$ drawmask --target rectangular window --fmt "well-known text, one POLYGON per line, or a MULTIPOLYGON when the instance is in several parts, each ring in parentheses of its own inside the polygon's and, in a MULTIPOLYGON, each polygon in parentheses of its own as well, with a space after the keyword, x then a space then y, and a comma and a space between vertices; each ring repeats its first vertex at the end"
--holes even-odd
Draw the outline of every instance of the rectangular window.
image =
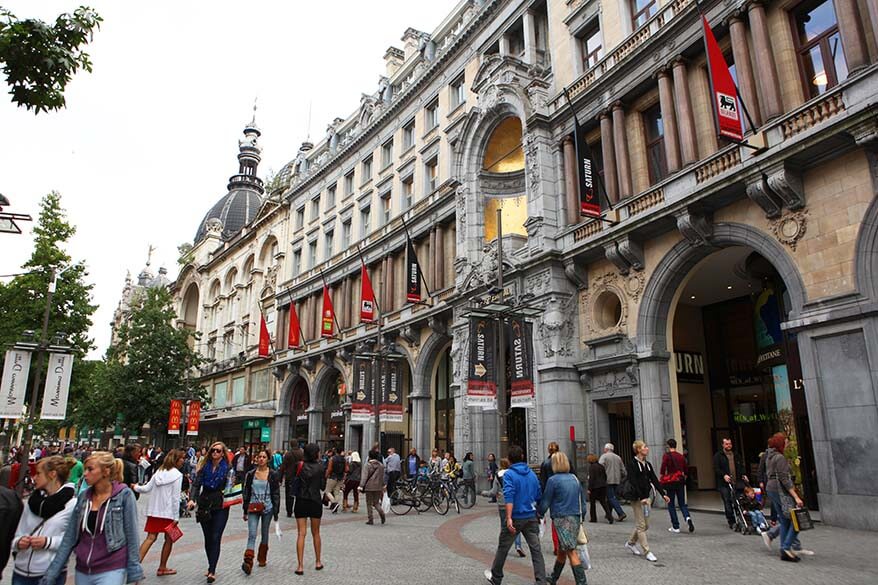
POLYGON ((382 208, 382 226, 387 224, 390 220, 392 208, 392 192, 388 191, 381 196, 382 208))
POLYGON ((656 0, 630 0, 630 7, 632 19, 633 30, 637 30, 647 22, 658 10, 658 4, 656 0))
POLYGON ((267 368, 251 374, 250 384, 251 386, 250 392, 251 396, 251 401, 262 401, 270 399, 270 372, 267 368))
POLYGON ((319 218, 320 212, 320 195, 319 193, 312 199, 311 206, 310 221, 314 221, 319 218))
POLYGON ((798 5, 791 13, 799 64, 807 97, 813 98, 844 81, 849 74, 844 54, 835 11, 833 0, 806 0, 798 5))
POLYGON ((293 278, 297 277, 300 273, 302 269, 301 262, 302 257, 302 253, 300 249, 294 251, 293 256, 293 260, 292 267, 293 275, 292 273, 293 278))
POLYGON ((371 208, 368 206, 361 209, 360 214, 361 232, 360 234, 361 238, 368 236, 371 231, 371 208))
POLYGON ((438 113, 439 109, 438 98, 426 106, 425 113, 425 118, 426 130, 431 130, 439 125, 439 118, 438 113))
POLYGON ((350 247, 351 241, 351 221, 349 220, 342 223, 342 249, 346 250, 350 247))
POLYGON ((413 203, 414 185, 414 179, 412 175, 402 180, 402 211, 410 209, 413 203))
POLYGON ((393 139, 386 141, 382 146, 381 151, 381 158, 382 170, 386 168, 392 164, 393 160, 393 139))
POLYGON ((344 180, 345 196, 351 196, 354 192, 354 172, 353 170, 346 174, 344 180))
POLYGON ((304 225, 304 221, 305 213, 304 206, 296 211, 296 216, 295 227, 298 231, 298 229, 302 229, 304 225))
POLYGON ((583 70, 586 71, 594 67, 603 56, 602 39, 600 28, 595 28, 583 36, 580 41, 582 44, 583 66, 583 70))
POLYGON ((650 184, 654 184, 666 177, 668 173, 664 142, 664 135, 663 122, 659 105, 655 105, 642 113, 646 133, 647 161, 649 174, 650 184))
POLYGON ((225 408, 227 404, 228 398, 227 396, 228 386, 227 382, 217 382, 214 387, 214 394, 212 407, 216 409, 225 408))
POLYGON ((233 379, 232 384, 232 404, 245 404, 245 385, 246 379, 242 376, 233 379))
POLYGON ((317 264, 317 241, 309 243, 309 268, 314 268, 317 264))
POLYGON ((361 184, 364 184, 370 181, 372 177, 373 158, 371 155, 363 160, 362 165, 362 179, 361 184))
POLYGON ((327 189, 326 206, 327 210, 331 209, 336 205, 336 200, 337 184, 333 184, 327 189))
POLYGON ((465 80, 463 76, 461 76, 450 84, 450 96, 451 110, 466 102, 466 93, 465 80))
POLYGON ((333 239, 334 241, 334 231, 328 231, 325 235, 325 248, 324 255, 326 259, 331 258, 334 252, 333 239))
POLYGON ((438 158, 434 158, 425 164, 425 190, 428 195, 437 189, 438 185, 438 158))
POLYGON ((414 146, 415 140, 415 121, 412 119, 409 123, 404 126, 403 131, 403 150, 406 151, 410 148, 414 146))

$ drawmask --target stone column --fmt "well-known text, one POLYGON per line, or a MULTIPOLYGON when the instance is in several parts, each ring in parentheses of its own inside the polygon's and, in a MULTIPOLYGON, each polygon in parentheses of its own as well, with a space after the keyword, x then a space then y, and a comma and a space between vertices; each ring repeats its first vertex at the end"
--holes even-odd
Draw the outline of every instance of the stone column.
POLYGON ((869 14, 870 28, 874 39, 878 43, 878 0, 865 0, 869 14))
POLYGON ((508 35, 502 34, 499 40, 499 53, 501 57, 506 57, 510 56, 510 45, 508 35))
POLYGON ((435 252, 436 248, 436 233, 435 226, 429 231, 428 248, 428 252, 429 262, 428 262, 426 278, 431 287, 435 288, 435 284, 437 268, 435 252))
POLYGON ((662 68, 656 75, 658 84, 661 112, 664 128, 664 142, 669 173, 675 172, 681 168, 680 149, 677 125, 677 120, 674 102, 674 88, 667 68, 662 68))
POLYGON ((290 430, 290 414, 288 413, 279 413, 275 415, 272 421, 272 434, 271 445, 274 450, 283 450, 283 442, 289 438, 290 430))
POLYGON ((679 127, 682 161, 685 166, 699 160, 694 115, 689 91, 687 64, 683 58, 676 58, 673 64, 674 90, 676 106, 679 114, 679 127))
POLYGON ((536 64, 537 59, 536 52, 536 24, 534 12, 531 10, 526 10, 523 16, 524 55, 524 62, 530 64, 536 64))
POLYGON ((322 409, 310 409, 308 412, 308 442, 316 443, 321 439, 323 432, 323 413, 322 409))
POLYGON ((858 7, 856 0, 835 0, 834 4, 845 57, 849 71, 853 72, 869 64, 869 56, 858 7))
POLYGON ((444 288, 445 263, 444 237, 445 231, 443 224, 436 224, 435 247, 433 250, 433 254, 436 259, 436 267, 432 286, 434 291, 440 290, 444 288))
POLYGON ((346 277, 343 281, 342 293, 343 315, 343 321, 342 323, 343 327, 348 328, 351 326, 353 301, 351 291, 351 277, 346 277))
POLYGON ((385 282, 386 300, 387 312, 395 311, 396 305, 395 298, 396 296, 394 286, 395 259, 392 253, 386 257, 386 271, 385 282))
POLYGON ((412 395, 412 422, 411 426, 412 430, 412 446, 417 449, 418 454, 425 458, 425 452, 429 458, 432 440, 430 433, 430 413, 431 407, 430 400, 431 396, 416 395, 412 395))
MULTIPOLYGON (((746 31, 746 25, 741 12, 736 12, 729 21, 731 44, 741 97, 754 124, 758 127, 762 122, 753 69, 751 61, 750 52, 746 31)), ((748 128, 750 123, 744 115, 744 122, 748 128)))
POLYGON ((618 200, 618 185, 615 154, 613 126, 612 120, 608 111, 603 111, 599 116, 601 135, 602 156, 604 173, 603 176, 606 192, 610 203, 615 204, 618 200))
POLYGON ((572 137, 569 135, 562 140, 562 144, 564 160, 564 173, 566 197, 566 213, 567 225, 575 225, 579 220, 579 212, 577 166, 577 162, 574 141, 572 137))
POLYGON ((628 197, 632 194, 632 180, 629 157, 628 144, 626 132, 625 115, 624 107, 621 101, 616 101, 612 106, 613 127, 615 154, 617 163, 618 181, 619 186, 618 193, 618 199, 624 199, 628 197))
POLYGON ((310 326, 311 326, 312 317, 311 313, 312 295, 308 295, 302 304, 302 309, 299 314, 300 318, 300 323, 303 333, 304 339, 302 339, 303 345, 312 339, 310 326))
POLYGON ((764 7, 761 0, 752 2, 748 6, 748 14, 754 49, 754 59, 756 68, 759 72, 761 92, 759 99, 766 122, 782 114, 783 110, 778 77, 764 7))

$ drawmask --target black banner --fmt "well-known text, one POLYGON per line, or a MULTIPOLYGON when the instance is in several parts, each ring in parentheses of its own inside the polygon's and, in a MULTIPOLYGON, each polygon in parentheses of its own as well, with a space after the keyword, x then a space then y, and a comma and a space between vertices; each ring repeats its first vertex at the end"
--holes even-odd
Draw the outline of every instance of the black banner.
POLYGON ((382 366, 381 383, 382 393, 379 408, 380 418, 381 422, 403 422, 403 410, 400 386, 400 376, 401 370, 399 362, 393 361, 385 361, 382 366))
POLYGON ((421 279, 420 268, 412 241, 407 236, 406 265, 406 298, 408 302, 413 303, 421 302, 421 279))
POLYGON ((575 120, 574 142, 577 160, 577 167, 579 188, 580 210, 580 216, 599 217, 601 213, 599 191, 595 188, 593 158, 586 139, 586 130, 575 120))
POLYGON ((372 362, 358 358, 354 358, 353 363, 353 384, 351 417, 351 421, 356 421, 367 422, 371 421, 374 414, 373 401, 372 362))
POLYGON ((497 387, 496 382, 495 356, 496 350, 496 321, 489 319, 471 317, 469 331, 469 361, 467 391, 467 405, 482 406, 491 406, 496 396, 497 387))
POLYGON ((526 408, 534 406, 533 357, 532 324, 517 318, 511 318, 506 325, 509 353, 511 362, 510 367, 511 395, 510 406, 526 408))

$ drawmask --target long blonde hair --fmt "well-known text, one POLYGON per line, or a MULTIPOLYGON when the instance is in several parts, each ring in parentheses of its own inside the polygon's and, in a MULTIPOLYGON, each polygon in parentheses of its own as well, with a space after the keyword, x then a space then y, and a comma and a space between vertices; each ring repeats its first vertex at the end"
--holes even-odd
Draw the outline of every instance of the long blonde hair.
POLYGON ((109 469, 109 480, 119 482, 123 481, 123 473, 124 465, 122 460, 114 457, 112 453, 104 451, 94 451, 86 460, 86 462, 93 460, 100 466, 105 469, 109 469))
POLYGON ((222 455, 228 464, 228 449, 226 445, 221 441, 214 441, 209 447, 206 456, 201 459, 197 465, 196 472, 200 472, 204 467, 207 463, 211 461, 211 451, 215 445, 220 445, 223 450, 222 455))

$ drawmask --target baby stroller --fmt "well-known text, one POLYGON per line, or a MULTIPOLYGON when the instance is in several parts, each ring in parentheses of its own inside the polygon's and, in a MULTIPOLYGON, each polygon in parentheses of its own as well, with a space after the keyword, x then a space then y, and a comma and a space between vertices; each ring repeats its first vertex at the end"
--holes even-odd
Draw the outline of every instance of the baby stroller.
POLYGON ((733 514, 735 521, 735 531, 745 535, 755 533, 755 529, 750 520, 749 514, 744 511, 743 502, 740 500, 745 497, 743 493, 737 494, 733 483, 726 483, 732 495, 731 500, 731 505, 733 514))
POLYGON ((191 513, 188 507, 190 483, 188 475, 184 474, 183 479, 179 505, 179 518, 191 518, 191 513))

